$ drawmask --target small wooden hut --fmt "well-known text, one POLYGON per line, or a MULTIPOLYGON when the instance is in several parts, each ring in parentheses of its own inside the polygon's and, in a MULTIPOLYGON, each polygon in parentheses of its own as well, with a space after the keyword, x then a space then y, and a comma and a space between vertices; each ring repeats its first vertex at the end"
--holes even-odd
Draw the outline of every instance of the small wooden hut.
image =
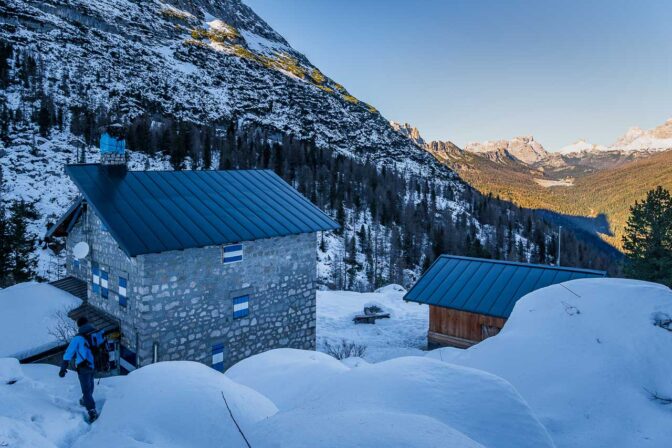
POLYGON ((440 346, 450 346, 465 348, 496 334, 501 330, 512 311, 517 300, 531 292, 547 286, 572 280, 586 278, 605 277, 607 272, 574 268, 445 255, 437 259, 434 263, 405 296, 403 300, 421 303, 429 305, 428 347, 433 348, 440 346))

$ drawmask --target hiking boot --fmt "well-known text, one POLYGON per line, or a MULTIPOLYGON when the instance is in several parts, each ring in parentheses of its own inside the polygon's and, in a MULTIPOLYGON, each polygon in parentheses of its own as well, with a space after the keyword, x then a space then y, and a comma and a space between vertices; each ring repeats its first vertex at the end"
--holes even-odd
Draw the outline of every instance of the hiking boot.
POLYGON ((89 421, 88 421, 90 424, 94 422, 99 416, 96 410, 94 409, 92 409, 88 411, 89 421))

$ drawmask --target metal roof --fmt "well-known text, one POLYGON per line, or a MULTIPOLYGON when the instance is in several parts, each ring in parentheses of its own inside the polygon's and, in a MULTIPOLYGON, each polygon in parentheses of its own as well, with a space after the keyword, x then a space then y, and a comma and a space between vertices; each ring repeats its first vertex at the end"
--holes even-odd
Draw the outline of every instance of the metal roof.
POLYGON ((72 228, 81 214, 84 206, 83 197, 79 196, 59 220, 48 229, 45 235, 45 240, 55 236, 60 237, 65 236, 72 228))
POLYGON ((88 204, 92 208, 125 253, 130 256, 268 238, 336 229, 338 224, 305 198, 273 172, 268 170, 194 171, 130 171, 114 169, 96 164, 66 165, 66 172, 78 187, 88 204))
POLYGON ((88 297, 87 288, 87 283, 84 281, 75 277, 69 276, 54 281, 48 282, 53 286, 71 294, 76 297, 77 297, 83 301, 86 301, 88 297))
POLYGON ((576 279, 602 277, 606 276, 606 272, 602 271, 484 259, 445 255, 441 255, 405 296, 404 300, 422 303, 497 317, 508 318, 517 300, 535 290, 558 283, 576 279))

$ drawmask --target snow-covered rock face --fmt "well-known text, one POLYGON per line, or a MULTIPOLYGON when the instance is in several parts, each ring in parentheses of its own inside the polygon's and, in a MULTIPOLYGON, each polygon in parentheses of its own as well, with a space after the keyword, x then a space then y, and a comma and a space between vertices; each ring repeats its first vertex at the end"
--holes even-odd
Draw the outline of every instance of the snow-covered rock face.
POLYGON ((38 56, 46 65, 44 87, 47 92, 55 94, 59 106, 101 108, 112 112, 122 122, 147 112, 156 113, 194 122, 218 123, 236 117, 241 123, 250 122, 268 126, 303 139, 314 139, 318 144, 419 169, 438 169, 448 177, 449 171, 431 163, 431 158, 398 133, 369 105, 351 96, 344 87, 324 75, 304 56, 296 51, 248 7, 238 0, 216 1, 198 1, 178 0, 164 2, 131 0, 62 0, 54 1, 10 0, 7 4, 4 23, 0 27, 0 38, 38 56))
POLYGON ((598 447, 666 447, 672 435, 672 417, 669 406, 655 396, 672 399, 672 357, 672 332, 660 326, 660 322, 672 316, 672 290, 661 285, 621 279, 593 279, 573 281, 538 290, 518 301, 509 320, 499 334, 467 350, 443 349, 430 352, 430 356, 452 363, 485 370, 508 380, 527 401, 549 431, 558 447, 594 446, 598 447))
POLYGON ((668 119, 665 123, 650 130, 644 130, 639 127, 632 127, 622 136, 609 146, 590 144, 584 140, 580 140, 574 144, 566 146, 557 151, 558 153, 575 157, 580 157, 582 153, 617 152, 621 153, 644 152, 654 152, 672 150, 672 119, 668 119))

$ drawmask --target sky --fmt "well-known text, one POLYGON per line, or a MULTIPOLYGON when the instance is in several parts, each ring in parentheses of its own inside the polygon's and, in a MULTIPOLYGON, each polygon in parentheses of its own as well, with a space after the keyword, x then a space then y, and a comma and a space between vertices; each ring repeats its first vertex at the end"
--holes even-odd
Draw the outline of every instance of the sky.
POLYGON ((582 139, 598 144, 611 144, 631 127, 653 128, 672 116, 672 0, 609 1, 467 0, 243 0, 325 74, 346 87, 353 95, 373 105, 388 119, 410 123, 418 128, 426 140, 450 140, 459 145, 472 141, 507 139, 521 135, 532 135, 550 151, 582 139))

